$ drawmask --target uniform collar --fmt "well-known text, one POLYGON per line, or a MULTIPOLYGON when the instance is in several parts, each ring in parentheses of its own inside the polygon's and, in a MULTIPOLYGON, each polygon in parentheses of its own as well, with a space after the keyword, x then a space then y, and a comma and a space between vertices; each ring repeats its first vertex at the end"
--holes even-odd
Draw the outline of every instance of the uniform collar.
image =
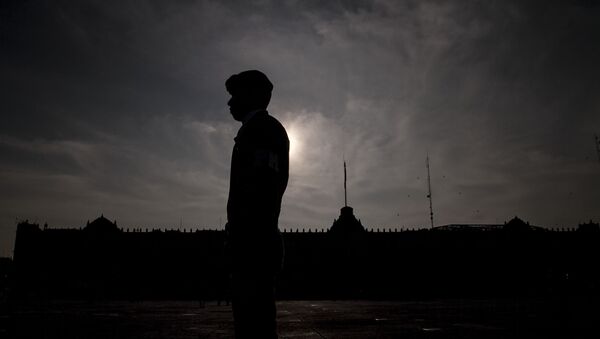
POLYGON ((238 133, 234 139, 237 143, 239 137, 245 128, 249 121, 251 121, 254 117, 268 114, 268 111, 264 110, 265 109, 261 109, 257 110, 251 111, 247 113, 242 121, 242 125, 238 131, 238 133))
POLYGON ((267 111, 263 109, 257 109, 259 110, 254 110, 247 113, 246 114, 242 120, 242 125, 244 125, 250 121, 253 117, 257 115, 257 113, 264 112, 266 113, 267 111))

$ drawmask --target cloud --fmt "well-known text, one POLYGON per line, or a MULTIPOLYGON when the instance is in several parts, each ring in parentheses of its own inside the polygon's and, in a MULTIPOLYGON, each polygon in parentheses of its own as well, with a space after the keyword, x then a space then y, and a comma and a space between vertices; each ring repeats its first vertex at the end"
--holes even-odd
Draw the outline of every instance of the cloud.
POLYGON ((281 216, 281 226, 291 228, 301 225, 328 227, 342 205, 342 158, 348 162, 349 201, 364 224, 382 227, 428 225, 425 156, 430 154, 436 224, 467 222, 501 222, 517 214, 535 224, 573 226, 582 220, 600 219, 595 201, 600 201, 598 167, 592 135, 600 132, 599 93, 600 24, 597 6, 558 2, 531 5, 516 1, 460 3, 456 2, 375 0, 371 1, 267 1, 253 2, 223 1, 120 1, 118 6, 101 1, 61 2, 8 2, 2 14, 3 52, 0 57, 2 116, 0 127, 0 188, 4 193, 0 210, 0 255, 11 254, 15 217, 47 221, 53 226, 78 226, 101 213, 119 220, 121 226, 175 226, 182 217, 186 227, 214 227, 225 219, 230 153, 238 126, 227 113, 224 80, 233 73, 252 68, 264 70, 275 84, 270 110, 286 127, 298 146, 293 152, 290 182, 281 216))

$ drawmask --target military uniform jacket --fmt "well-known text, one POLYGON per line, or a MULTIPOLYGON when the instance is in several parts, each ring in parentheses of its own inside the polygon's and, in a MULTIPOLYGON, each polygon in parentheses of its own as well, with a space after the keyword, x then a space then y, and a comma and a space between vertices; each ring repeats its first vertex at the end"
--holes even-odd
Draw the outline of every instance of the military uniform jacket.
POLYGON ((287 185, 289 173, 289 139, 283 126, 265 111, 259 111, 240 128, 236 137, 232 157, 230 179, 230 188, 227 209, 228 222, 227 229, 228 242, 235 252, 244 252, 240 255, 250 255, 263 247, 265 251, 277 241, 281 242, 278 227, 278 218, 280 213, 282 198, 287 185))

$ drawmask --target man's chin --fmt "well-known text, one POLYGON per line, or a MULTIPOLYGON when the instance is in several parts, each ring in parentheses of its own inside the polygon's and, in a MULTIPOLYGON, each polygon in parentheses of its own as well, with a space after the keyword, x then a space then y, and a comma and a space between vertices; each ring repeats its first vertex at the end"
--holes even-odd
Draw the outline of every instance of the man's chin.
POLYGON ((242 114, 230 111, 230 113, 232 116, 234 120, 238 121, 242 121, 244 116, 244 114, 242 114))

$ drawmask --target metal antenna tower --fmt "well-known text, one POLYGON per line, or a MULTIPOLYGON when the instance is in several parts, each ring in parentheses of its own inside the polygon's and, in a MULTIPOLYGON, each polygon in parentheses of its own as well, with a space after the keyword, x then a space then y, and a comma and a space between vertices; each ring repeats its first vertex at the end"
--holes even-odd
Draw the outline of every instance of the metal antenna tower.
POLYGON ((432 193, 431 189, 430 170, 429 157, 427 153, 426 162, 427 172, 428 178, 427 176, 428 188, 428 193, 427 197, 429 200, 430 218, 431 224, 431 228, 435 227, 434 226, 433 212, 432 203, 432 193))

